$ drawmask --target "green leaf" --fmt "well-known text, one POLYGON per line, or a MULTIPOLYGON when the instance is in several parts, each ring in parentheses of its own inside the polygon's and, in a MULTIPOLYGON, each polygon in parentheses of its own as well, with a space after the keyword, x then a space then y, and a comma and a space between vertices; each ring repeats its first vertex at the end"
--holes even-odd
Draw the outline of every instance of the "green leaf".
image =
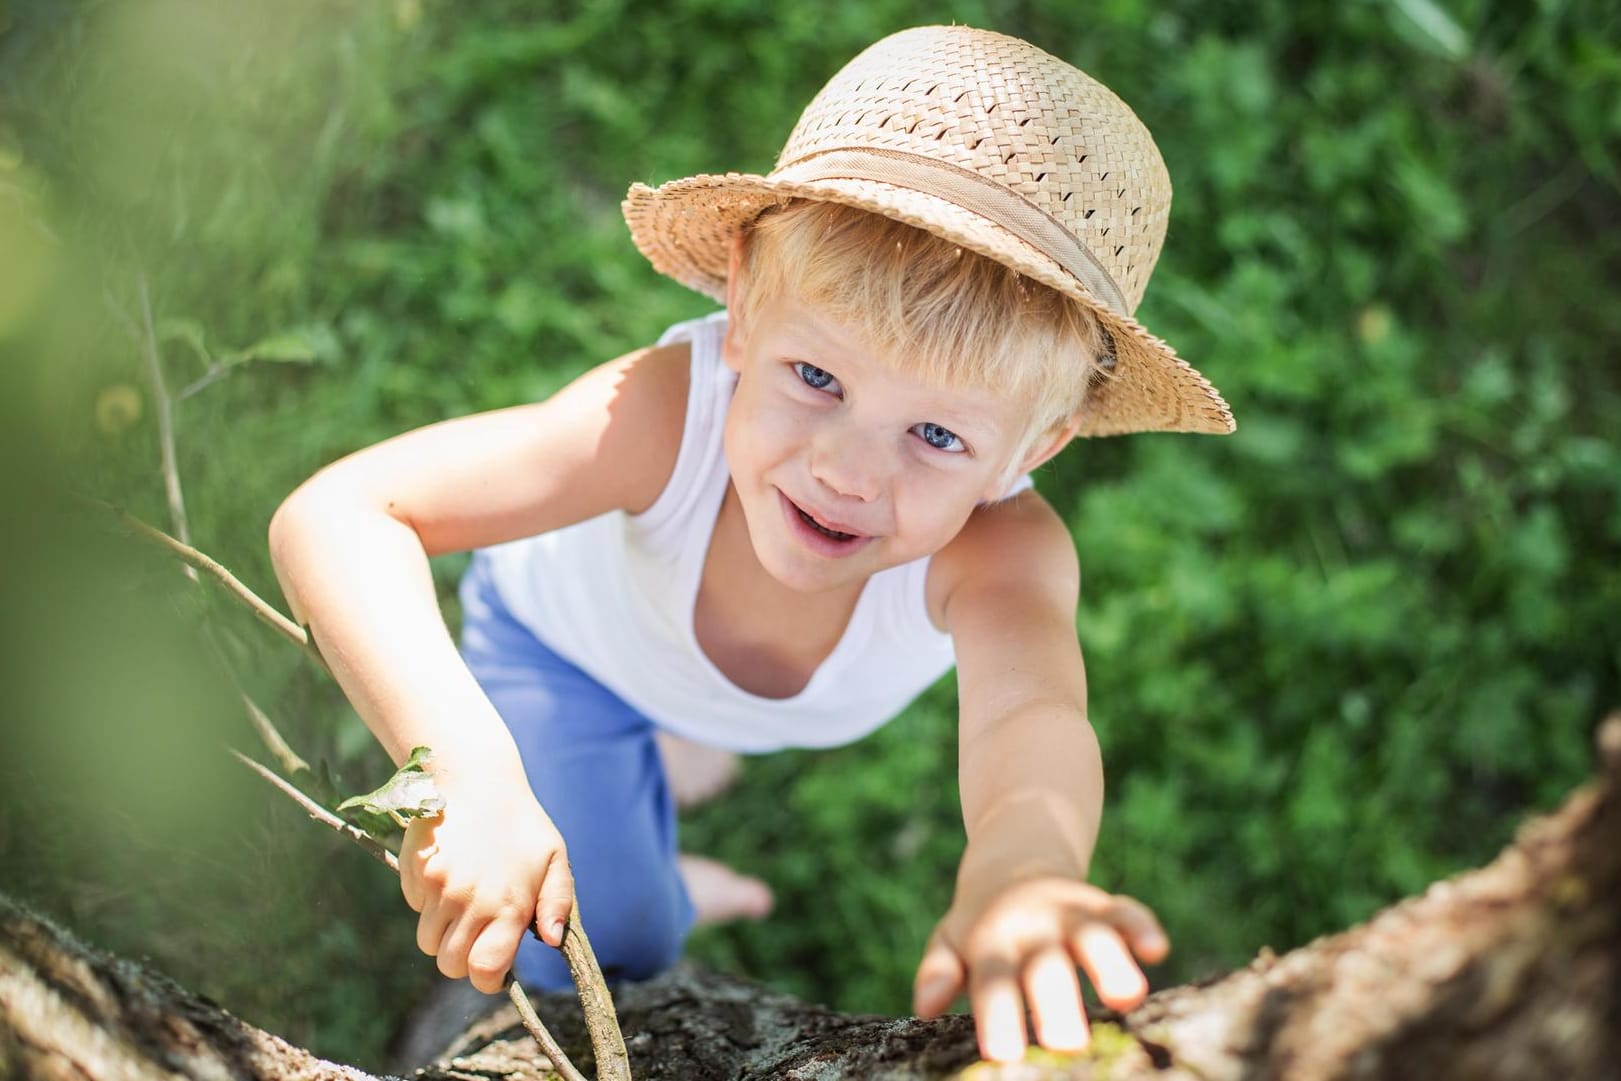
POLYGON ((252 361, 267 361, 289 363, 313 363, 319 359, 319 353, 311 335, 303 331, 293 330, 274 334, 228 356, 224 363, 234 364, 252 361))
POLYGON ((371 792, 344 800, 338 807, 339 812, 358 808, 375 815, 387 815, 403 826, 409 819, 434 817, 444 810, 444 802, 428 770, 431 759, 431 750, 425 746, 414 748, 409 759, 382 786, 371 792))

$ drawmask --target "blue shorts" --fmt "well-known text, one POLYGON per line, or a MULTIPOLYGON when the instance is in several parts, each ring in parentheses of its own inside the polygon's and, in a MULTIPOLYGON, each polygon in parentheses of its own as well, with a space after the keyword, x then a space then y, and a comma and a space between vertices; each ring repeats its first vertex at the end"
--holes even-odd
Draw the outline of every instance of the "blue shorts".
MULTIPOLYGON (((459 587, 463 609, 462 656, 513 735, 533 792, 564 838, 584 926, 607 978, 644 979, 676 963, 695 912, 678 871, 675 811, 650 721, 574 665, 557 655, 514 619, 499 599, 484 556, 477 555, 459 587)), ((528 935, 518 952, 514 971, 523 985, 544 990, 568 989, 573 985, 562 954, 528 935)))

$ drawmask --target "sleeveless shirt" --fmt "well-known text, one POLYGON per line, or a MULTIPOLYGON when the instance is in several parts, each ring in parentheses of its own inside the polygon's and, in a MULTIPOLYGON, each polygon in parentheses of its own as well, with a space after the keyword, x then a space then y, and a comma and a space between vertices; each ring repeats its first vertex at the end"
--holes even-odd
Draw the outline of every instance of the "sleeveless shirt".
MULTIPOLYGON (((710 660, 697 641, 693 617, 705 559, 730 476, 722 445, 724 422, 737 378, 720 357, 726 312, 671 326, 657 343, 690 342, 691 370, 683 434, 671 478, 653 505, 641 514, 614 511, 574 525, 483 550, 498 594, 515 618, 552 650, 590 675, 658 726, 695 741, 751 754, 793 747, 825 748, 852 742, 884 724, 953 665, 952 638, 931 625, 925 603, 928 557, 877 572, 866 581, 843 635, 800 692, 786 699, 757 696, 733 684, 710 660)), ((1008 494, 1030 486, 1022 477, 1008 494)))

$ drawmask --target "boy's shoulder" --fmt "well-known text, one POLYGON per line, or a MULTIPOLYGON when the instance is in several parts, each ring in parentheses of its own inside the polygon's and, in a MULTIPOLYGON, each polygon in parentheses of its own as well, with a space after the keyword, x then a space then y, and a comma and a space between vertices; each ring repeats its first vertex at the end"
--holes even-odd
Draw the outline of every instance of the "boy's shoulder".
POLYGON ((627 486, 626 509, 636 513, 649 508, 663 490, 672 474, 684 433, 690 380, 690 344, 680 340, 640 348, 599 366, 580 381, 596 383, 600 391, 586 399, 603 411, 600 432, 594 439, 596 453, 617 460, 625 471, 621 479, 627 486))
POLYGON ((926 598, 930 620, 940 629, 951 630, 951 605, 962 602, 979 603, 1029 596, 1073 610, 1079 595, 1079 561, 1067 526, 1049 503, 1034 490, 1027 490, 1012 497, 976 508, 960 532, 931 559, 926 585, 926 598))

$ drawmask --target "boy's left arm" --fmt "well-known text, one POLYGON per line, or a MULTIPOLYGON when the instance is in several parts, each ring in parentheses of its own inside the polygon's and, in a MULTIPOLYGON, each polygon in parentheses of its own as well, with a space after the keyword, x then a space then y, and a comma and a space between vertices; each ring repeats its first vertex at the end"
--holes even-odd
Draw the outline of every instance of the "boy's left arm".
POLYGON ((956 647, 959 689, 959 776, 967 843, 959 868, 954 901, 928 946, 917 976, 914 1007, 920 1016, 938 1015, 965 988, 974 1012, 982 1055, 1004 1061, 1020 1058, 1026 1048, 1025 1008, 1032 1014, 1037 1042, 1053 1050, 1080 1050, 1089 1040, 1075 968, 1084 968, 1104 1003, 1122 1011, 1138 1004, 1148 987, 1133 955, 1155 962, 1169 949, 1163 932, 1149 910, 1127 897, 1109 894, 1085 882, 1101 811, 1103 779, 1097 740, 1087 719, 1084 669, 1074 626, 1080 574, 1071 539, 1061 520, 1038 495, 1028 493, 980 510, 931 568, 931 590, 956 647))

